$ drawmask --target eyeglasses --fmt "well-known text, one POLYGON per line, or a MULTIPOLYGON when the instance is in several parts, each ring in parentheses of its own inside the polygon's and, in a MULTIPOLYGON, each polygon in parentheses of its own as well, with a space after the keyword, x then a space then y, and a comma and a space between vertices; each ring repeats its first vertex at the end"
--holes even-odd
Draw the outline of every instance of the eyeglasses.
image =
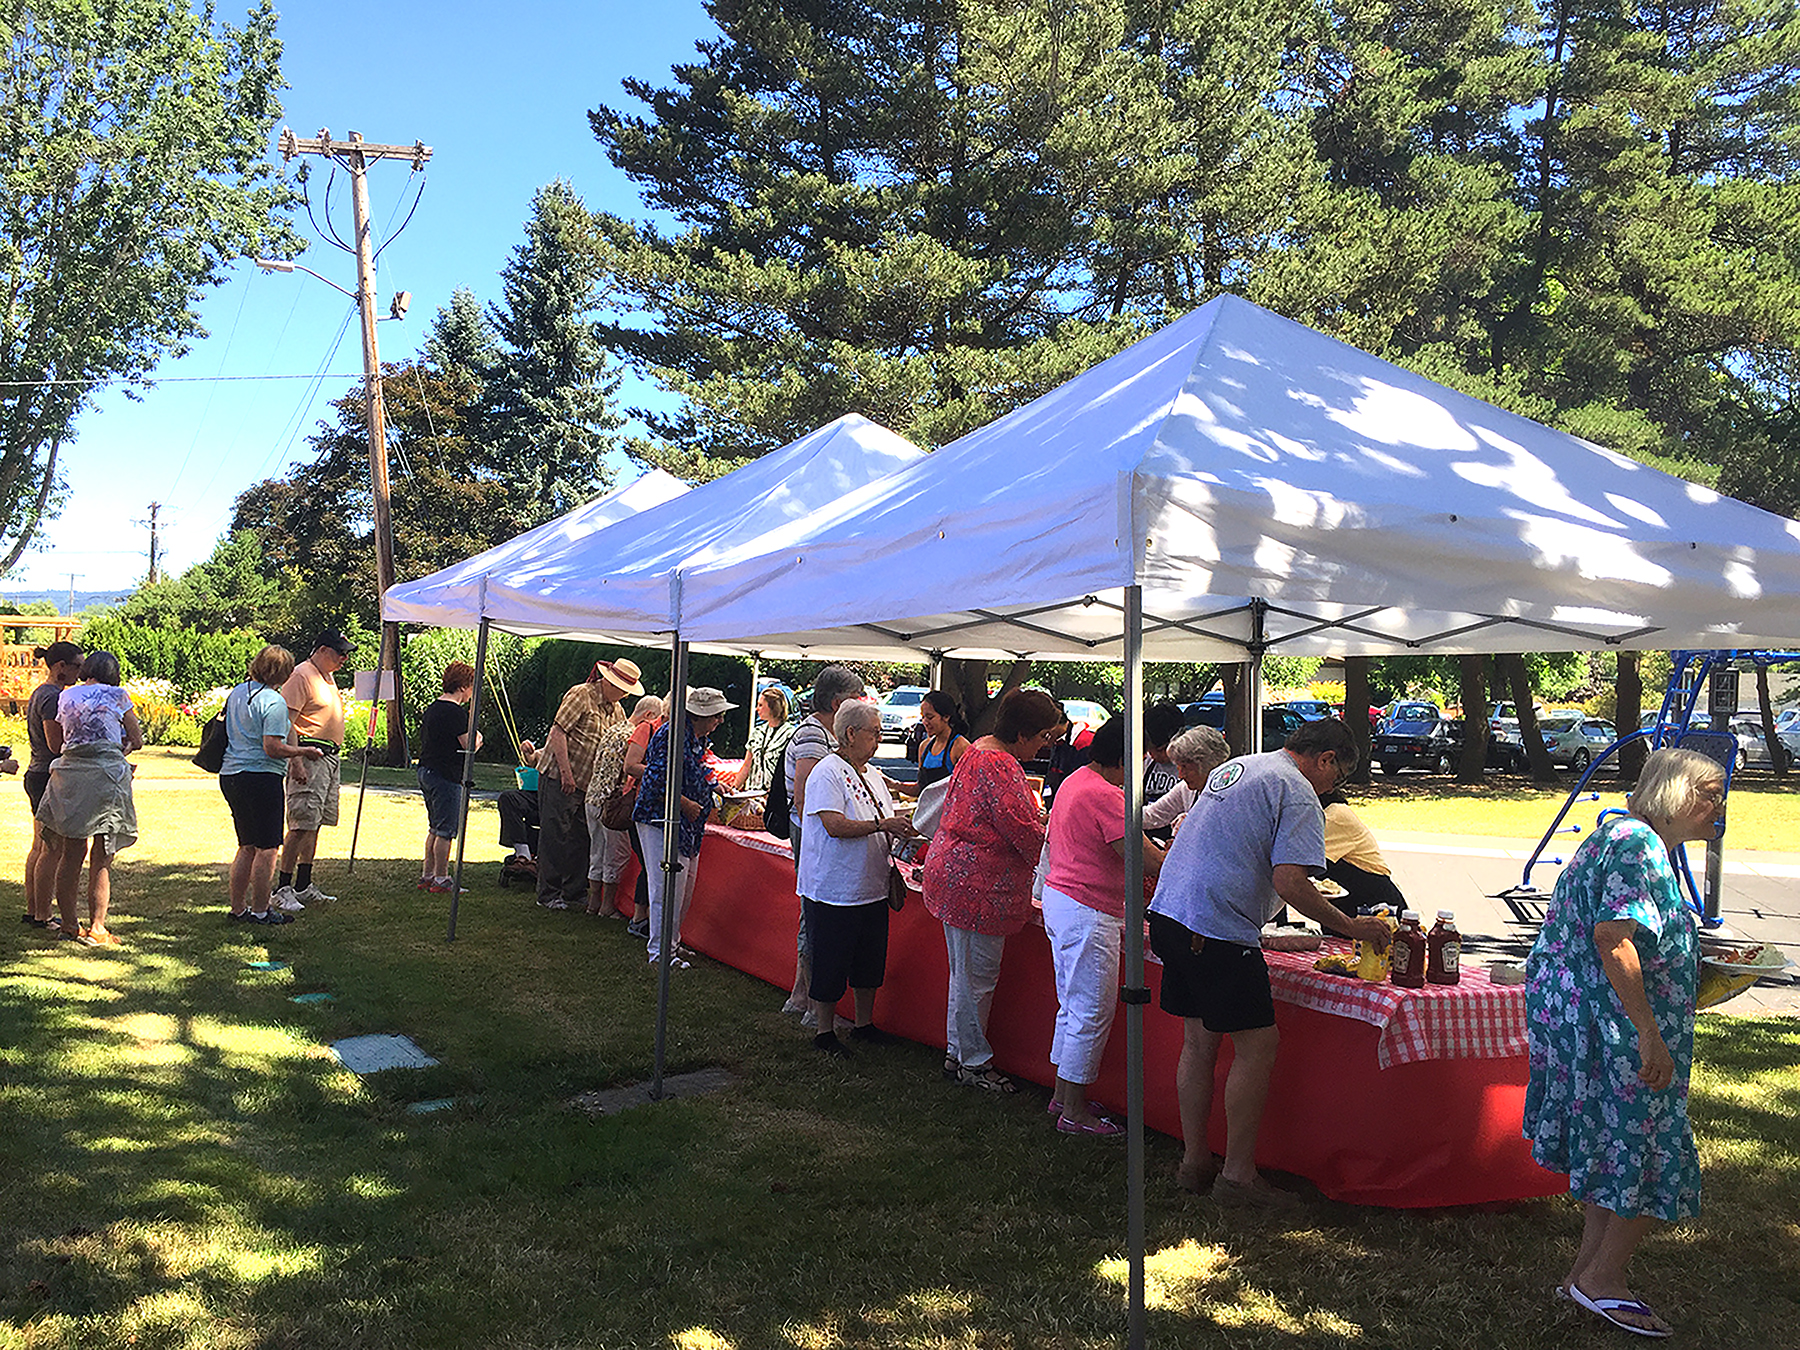
POLYGON ((1715 805, 1722 804, 1725 799, 1724 787, 1716 786, 1699 789, 1696 795, 1701 801, 1710 803, 1715 805))

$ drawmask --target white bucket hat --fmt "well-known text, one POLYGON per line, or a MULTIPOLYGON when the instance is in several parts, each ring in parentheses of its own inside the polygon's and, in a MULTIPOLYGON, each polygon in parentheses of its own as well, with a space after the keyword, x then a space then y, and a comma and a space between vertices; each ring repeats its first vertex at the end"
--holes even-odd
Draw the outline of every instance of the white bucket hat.
POLYGON ((692 716, 714 716, 735 709, 738 705, 727 700, 723 692, 716 688, 708 687, 695 687, 688 691, 685 706, 687 713, 692 716))

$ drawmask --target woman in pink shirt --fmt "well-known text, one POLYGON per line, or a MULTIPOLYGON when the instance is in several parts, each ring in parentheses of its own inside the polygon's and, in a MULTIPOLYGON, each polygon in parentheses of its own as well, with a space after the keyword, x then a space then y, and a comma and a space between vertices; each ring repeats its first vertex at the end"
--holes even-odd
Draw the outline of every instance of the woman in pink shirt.
POLYGON ((1042 691, 1015 691, 1002 702, 992 734, 977 740, 957 759, 921 881, 925 909, 944 924, 949 966, 945 1077, 991 1091, 1016 1092, 1016 1086, 993 1066, 993 1050, 984 1034, 1007 934, 1020 931, 1031 911, 1031 881, 1044 838, 1041 806, 1027 782, 1022 766, 1059 735, 1065 717, 1059 704, 1042 691))
MULTIPOLYGON (((1085 1088, 1095 1080, 1116 1010, 1125 896, 1124 721, 1114 717, 1096 731, 1090 746, 1091 763, 1070 774, 1058 791, 1048 825, 1048 863, 1042 897, 1043 917, 1052 950, 1059 1007, 1051 1052, 1056 1078, 1051 1107, 1062 1133, 1110 1136, 1124 1133, 1120 1125, 1090 1111, 1085 1088)), ((1145 871, 1152 877, 1159 872, 1164 852, 1146 837, 1144 844, 1145 871)))

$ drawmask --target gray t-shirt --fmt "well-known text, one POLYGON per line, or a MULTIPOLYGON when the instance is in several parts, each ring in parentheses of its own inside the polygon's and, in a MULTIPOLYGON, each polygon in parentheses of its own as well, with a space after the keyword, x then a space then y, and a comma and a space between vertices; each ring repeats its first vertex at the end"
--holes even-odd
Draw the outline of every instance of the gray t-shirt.
POLYGON ((1231 760, 1213 771, 1189 812, 1164 862, 1150 910, 1175 920, 1196 934, 1248 946, 1258 945, 1261 928, 1282 905, 1272 883, 1275 865, 1301 865, 1317 876, 1325 871, 1323 813, 1316 791, 1285 750, 1231 760))
POLYGON ((52 680, 41 685, 30 695, 27 706, 27 725, 30 756, 27 770, 46 773, 54 756, 50 752, 43 726, 44 722, 55 720, 62 687, 52 680))
POLYGON ((809 715, 798 726, 789 740, 783 757, 785 782, 788 792, 791 815, 790 840, 801 833, 803 821, 794 798, 794 793, 798 762, 803 759, 821 761, 838 748, 835 736, 816 716, 809 715))

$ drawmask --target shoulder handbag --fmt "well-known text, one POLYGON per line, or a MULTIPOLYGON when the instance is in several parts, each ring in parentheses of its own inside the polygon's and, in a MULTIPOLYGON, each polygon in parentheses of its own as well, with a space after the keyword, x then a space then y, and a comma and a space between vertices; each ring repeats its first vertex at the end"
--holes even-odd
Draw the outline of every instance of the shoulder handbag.
POLYGON ((765 831, 777 838, 789 839, 791 831, 791 807, 784 772, 779 770, 773 775, 767 797, 763 817, 765 831))
POLYGON ((220 712, 210 719, 203 730, 199 746, 190 761, 207 773, 217 774, 221 772, 229 740, 226 722, 225 709, 222 705, 220 712))
MULTIPOLYGON (((908 887, 904 876, 891 855, 891 840, 888 845, 890 850, 885 886, 885 896, 888 907, 894 911, 903 910, 906 901, 908 887)), ((881 810, 880 803, 862 775, 859 771, 857 777, 878 818, 881 810)))
POLYGON ((603 803, 600 814, 601 823, 605 828, 618 832, 626 831, 632 828, 637 787, 634 781, 628 788, 623 781, 603 803))

